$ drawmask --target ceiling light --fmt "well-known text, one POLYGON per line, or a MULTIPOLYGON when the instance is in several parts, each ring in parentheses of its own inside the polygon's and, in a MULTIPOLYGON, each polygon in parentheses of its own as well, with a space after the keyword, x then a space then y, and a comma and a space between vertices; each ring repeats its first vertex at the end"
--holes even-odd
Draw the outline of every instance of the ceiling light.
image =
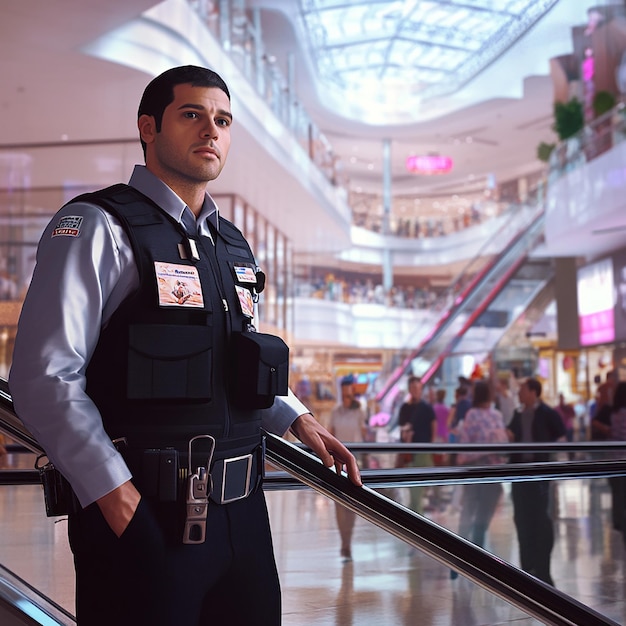
POLYGON ((413 155, 406 158, 405 166, 408 171, 412 173, 430 175, 437 174, 444 174, 450 172, 454 163, 450 157, 437 155, 431 155, 417 156, 413 155))

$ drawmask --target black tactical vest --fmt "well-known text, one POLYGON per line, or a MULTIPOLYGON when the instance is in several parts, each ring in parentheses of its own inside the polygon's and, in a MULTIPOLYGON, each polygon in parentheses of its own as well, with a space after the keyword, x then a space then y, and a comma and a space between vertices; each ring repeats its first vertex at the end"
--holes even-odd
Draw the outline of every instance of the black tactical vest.
POLYGON ((74 199, 98 205, 118 218, 129 236, 140 276, 140 287, 122 303, 103 330, 87 371, 87 392, 101 412, 105 428, 111 438, 126 437, 131 447, 156 448, 172 446, 184 451, 189 439, 197 434, 210 434, 218 440, 217 450, 239 450, 252 447, 260 440, 260 415, 258 410, 236 408, 237 383, 230 373, 229 350, 231 333, 243 330, 251 320, 243 314, 236 286, 253 291, 256 263, 249 246, 242 234, 232 223, 220 217, 218 234, 213 230, 214 245, 207 236, 189 237, 183 227, 137 190, 126 185, 115 186, 74 199))

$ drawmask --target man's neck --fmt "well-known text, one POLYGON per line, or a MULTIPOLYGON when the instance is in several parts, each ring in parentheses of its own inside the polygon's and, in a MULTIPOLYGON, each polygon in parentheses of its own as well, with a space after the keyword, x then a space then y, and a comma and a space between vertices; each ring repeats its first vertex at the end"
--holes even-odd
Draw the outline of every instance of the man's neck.
POLYGON ((200 215, 205 199, 207 182, 197 182, 169 175, 167 171, 157 171, 146 163, 146 168, 170 188, 190 209, 196 218, 200 215))

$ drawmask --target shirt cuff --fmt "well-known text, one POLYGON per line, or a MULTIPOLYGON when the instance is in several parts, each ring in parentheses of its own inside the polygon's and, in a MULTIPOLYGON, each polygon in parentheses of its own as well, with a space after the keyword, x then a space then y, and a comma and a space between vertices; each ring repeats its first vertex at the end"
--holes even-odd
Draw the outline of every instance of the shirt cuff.
POLYGON ((262 427, 267 431, 280 436, 284 435, 298 417, 303 414, 311 412, 289 389, 287 396, 277 396, 272 406, 262 411, 262 427))
POLYGON ((79 477, 72 477, 71 483, 74 491, 82 507, 85 507, 112 491, 132 478, 132 475, 120 453, 116 451, 116 454, 109 458, 106 463, 87 472, 82 473, 79 477))

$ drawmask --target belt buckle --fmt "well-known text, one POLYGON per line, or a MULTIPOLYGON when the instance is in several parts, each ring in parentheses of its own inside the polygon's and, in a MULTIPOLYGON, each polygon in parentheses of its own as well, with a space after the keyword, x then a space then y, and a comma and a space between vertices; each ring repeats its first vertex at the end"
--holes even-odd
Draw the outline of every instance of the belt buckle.
POLYGON ((253 456, 253 453, 248 454, 223 460, 222 481, 220 493, 220 504, 225 504, 245 498, 249 495, 253 456), (229 471, 231 476, 230 481, 231 485, 238 483, 244 487, 242 492, 228 498, 227 489, 229 485, 229 471))

